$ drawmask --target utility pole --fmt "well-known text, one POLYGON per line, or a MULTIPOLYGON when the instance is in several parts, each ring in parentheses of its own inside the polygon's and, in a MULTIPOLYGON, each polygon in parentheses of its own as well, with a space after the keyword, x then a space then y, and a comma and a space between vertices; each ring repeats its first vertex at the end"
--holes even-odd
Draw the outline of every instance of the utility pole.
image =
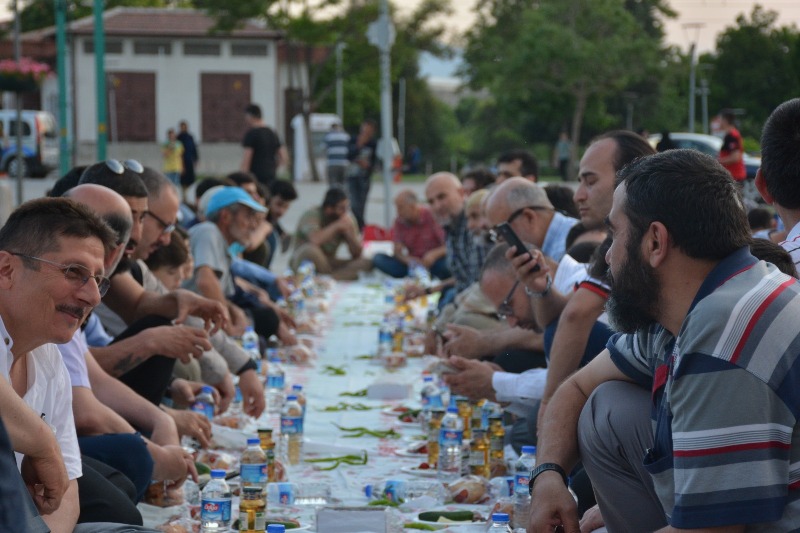
POLYGON ((59 157, 59 168, 61 177, 70 170, 69 133, 67 112, 67 83, 66 60, 66 0, 55 0, 56 42, 57 47, 56 54, 56 65, 58 81, 59 157))
POLYGON ((682 25, 684 31, 693 29, 695 30, 694 37, 691 41, 689 52, 690 67, 689 90, 688 123, 688 131, 694 134, 695 128, 695 112, 696 90, 695 73, 696 69, 695 56, 696 48, 699 32, 705 25, 704 23, 686 23, 682 25))
POLYGON ((99 161, 106 160, 107 146, 106 99, 105 69, 104 62, 105 51, 104 42, 104 23, 103 18, 104 0, 94 0, 94 47, 95 59, 96 93, 97 137, 97 157, 99 161))
POLYGON ((379 19, 369 25, 367 35, 370 43, 376 46, 380 50, 381 107, 382 167, 384 186, 384 221, 387 228, 391 225, 390 215, 391 211, 391 188, 393 152, 392 119, 392 105, 390 80, 391 68, 391 58, 390 54, 395 36, 395 30, 389 15, 388 0, 381 0, 379 19))
MULTIPOLYGON (((22 142, 22 132, 23 128, 22 121, 21 93, 16 91, 15 96, 16 122, 16 153, 15 157, 16 161, 16 186, 17 206, 23 203, 23 174, 24 158, 22 142)), ((13 4, 14 20, 14 55, 18 70, 21 64, 21 45, 20 38, 21 32, 18 0, 14 0, 13 4)))
POLYGON ((406 79, 402 77, 399 81, 398 96, 398 118, 397 123, 398 137, 398 141, 401 154, 405 155, 405 121, 406 99, 406 79))
POLYGON ((343 50, 346 46, 346 44, 342 42, 336 43, 336 112, 343 125, 344 121, 343 93, 342 62, 343 50))
POLYGON ((709 134, 709 127, 708 104, 708 96, 710 92, 708 80, 705 78, 703 78, 699 81, 701 86, 699 90, 701 98, 701 110, 703 121, 703 134, 709 134))

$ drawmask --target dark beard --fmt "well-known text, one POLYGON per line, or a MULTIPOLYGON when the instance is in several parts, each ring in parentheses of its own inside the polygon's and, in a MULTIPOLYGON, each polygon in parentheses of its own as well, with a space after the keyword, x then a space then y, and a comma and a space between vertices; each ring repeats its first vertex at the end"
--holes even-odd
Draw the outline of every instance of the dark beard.
POLYGON ((647 328, 657 321, 656 314, 659 304, 659 297, 660 285, 654 269, 642 260, 638 241, 633 250, 627 250, 627 259, 622 265, 617 275, 612 275, 610 268, 608 274, 611 291, 606 307, 610 324, 615 331, 626 333, 633 333, 638 330, 647 328))

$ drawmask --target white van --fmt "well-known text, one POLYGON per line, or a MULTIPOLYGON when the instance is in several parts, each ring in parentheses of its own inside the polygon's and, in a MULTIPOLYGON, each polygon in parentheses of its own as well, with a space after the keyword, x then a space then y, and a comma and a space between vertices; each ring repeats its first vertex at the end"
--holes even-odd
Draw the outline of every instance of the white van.
MULTIPOLYGON (((49 112, 33 110, 23 110, 22 115, 22 132, 23 176, 30 176, 43 177, 52 169, 57 167, 59 158, 59 144, 57 123, 53 115, 49 112)), ((17 175, 16 142, 17 127, 16 110, 2 109, 0 113, 0 172, 6 172, 13 177, 17 175)))

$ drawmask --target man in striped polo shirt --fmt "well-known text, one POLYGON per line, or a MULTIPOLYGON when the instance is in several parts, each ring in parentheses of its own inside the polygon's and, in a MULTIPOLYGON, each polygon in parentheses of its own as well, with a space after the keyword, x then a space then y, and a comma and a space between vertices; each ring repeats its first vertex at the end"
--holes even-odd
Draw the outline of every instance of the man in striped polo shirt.
POLYGON ((603 352, 559 388, 548 407, 540 433, 538 463, 530 478, 534 501, 529 531, 551 531, 560 524, 568 531, 579 530, 575 503, 565 486, 566 474, 580 456, 592 481, 608 531, 661 531, 722 529, 726 531, 791 531, 800 529, 800 398, 797 385, 800 380, 800 285, 770 264, 758 261, 748 252, 749 228, 736 186, 725 169, 715 159, 691 150, 673 150, 637 160, 622 170, 607 223, 615 239, 606 257, 612 278, 608 312, 613 325, 620 333, 612 337, 603 352), (630 412, 632 403, 651 416, 651 424, 616 415, 619 410, 630 412), (655 492, 648 491, 645 476, 651 477, 655 492), (638 450, 628 442, 640 442, 638 450))
POLYGON ((791 255, 796 267, 800 268, 800 98, 796 98, 783 103, 774 110, 764 126, 761 139, 762 153, 762 165, 756 175, 755 184, 765 201, 774 207, 789 232, 785 240, 781 244, 791 255))

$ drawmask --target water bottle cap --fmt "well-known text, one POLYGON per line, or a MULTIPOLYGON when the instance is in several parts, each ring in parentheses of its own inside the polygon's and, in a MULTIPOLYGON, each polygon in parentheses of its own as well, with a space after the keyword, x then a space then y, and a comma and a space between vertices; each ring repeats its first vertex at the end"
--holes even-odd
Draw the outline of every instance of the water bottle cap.
POLYGON ((277 354, 273 354, 269 359, 269 362, 272 363, 279 363, 281 362, 277 354))
POLYGON ((254 326, 251 325, 247 325, 245 331, 246 333, 250 332, 254 332, 254 326))
POLYGON ((454 406, 449 406, 447 409, 447 413, 458 413, 458 408, 454 406))
POLYGON ((287 401, 297 401, 297 396, 293 394, 291 394, 287 396, 287 401))
POLYGON ((433 377, 429 375, 425 375, 427 376, 423 376, 423 381, 426 382, 431 382, 433 381, 433 377))
POLYGON ((210 474, 212 479, 224 479, 226 475, 226 471, 222 469, 213 469, 215 470, 211 470, 210 474))
POLYGON ((248 438, 247 441, 248 446, 253 445, 260 445, 260 439, 258 438, 248 438))
POLYGON ((285 533, 285 526, 281 524, 268 524, 267 527, 266 532, 269 533, 285 533))
POLYGON ((527 446, 522 446, 521 450, 523 454, 535 454, 536 452, 536 446, 532 445, 525 445, 527 446))
POLYGON ((292 390, 298 391, 302 391, 303 390, 303 386, 298 384, 294 384, 292 387, 292 390))
POLYGON ((495 522, 506 522, 506 524, 509 520, 509 515, 505 513, 495 513, 493 514, 492 515, 492 521, 495 522))
POLYGON ((372 497, 373 491, 373 486, 372 484, 368 484, 364 487, 364 491, 365 495, 368 499, 372 497))
POLYGON ((213 387, 206 385, 202 387, 201 392, 206 393, 213 394, 213 387))

